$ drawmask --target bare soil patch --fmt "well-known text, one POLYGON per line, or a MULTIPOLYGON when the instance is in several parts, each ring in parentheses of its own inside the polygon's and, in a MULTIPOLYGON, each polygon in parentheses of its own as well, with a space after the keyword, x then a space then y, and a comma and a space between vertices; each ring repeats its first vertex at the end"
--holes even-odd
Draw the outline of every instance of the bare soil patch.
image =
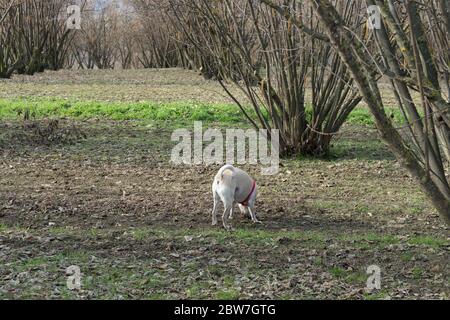
POLYGON ((306 159, 283 160, 281 171, 277 176, 262 176, 258 167, 244 166, 258 180, 259 190, 257 212, 264 225, 254 225, 245 217, 237 215, 233 221, 234 233, 210 225, 212 203, 210 185, 217 167, 182 167, 170 164, 170 127, 133 121, 123 122, 90 121, 73 123, 68 120, 60 124, 68 128, 74 125, 85 133, 86 139, 66 144, 39 145, 11 140, 23 130, 19 122, 3 123, 0 140, 0 298, 250 298, 313 298, 366 299, 403 298, 448 299, 450 246, 448 230, 409 176, 395 161, 370 128, 346 126, 334 149, 338 156, 320 160, 306 159), (83 290, 71 291, 66 288, 65 269, 71 265, 80 265, 83 275, 83 290), (382 269, 382 289, 374 292, 366 291, 367 267, 376 264, 382 269))
MULTIPOLYGON (((15 98, 42 97, 61 98, 71 100, 86 100, 120 102, 138 102, 142 101, 163 102, 176 102, 180 101, 202 103, 235 103, 225 93, 218 82, 211 80, 207 81, 195 71, 174 68, 172 69, 111 70, 71 70, 49 71, 32 76, 16 75, 10 80, 0 80, 0 98, 15 98)), ((389 89, 389 83, 381 84, 383 100, 386 106, 397 106, 396 98, 389 89)), ((230 90, 244 104, 250 104, 245 95, 237 88, 230 86, 230 90)), ((310 90, 307 90, 305 100, 311 101, 310 90)), ((412 98, 420 103, 419 95, 415 94, 412 98)))

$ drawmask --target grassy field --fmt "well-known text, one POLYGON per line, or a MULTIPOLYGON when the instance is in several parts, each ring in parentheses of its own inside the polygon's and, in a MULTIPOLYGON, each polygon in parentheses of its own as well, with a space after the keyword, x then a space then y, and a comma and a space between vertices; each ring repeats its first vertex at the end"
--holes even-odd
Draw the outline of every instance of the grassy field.
MULTIPOLYGON (((280 174, 273 176, 261 176, 258 167, 244 166, 258 181, 259 190, 257 212, 264 225, 254 225, 245 217, 237 215, 233 221, 234 233, 210 225, 212 202, 210 184, 218 166, 176 166, 170 163, 171 133, 175 128, 184 127, 193 130, 193 120, 204 120, 204 127, 233 128, 248 127, 235 107, 221 93, 217 84, 205 81, 195 73, 176 70, 154 71, 106 71, 52 72, 0 82, 0 298, 150 299, 203 298, 232 299, 325 299, 448 299, 450 294, 449 262, 450 242, 448 230, 428 201, 378 138, 371 116, 363 105, 355 111, 334 142, 331 155, 324 159, 301 158, 283 159, 280 174), (66 268, 72 265, 80 266, 82 274, 82 290, 68 290, 66 268), (381 290, 366 290, 367 269, 371 264, 381 267, 381 290), (23 121, 24 114, 28 114, 31 120, 23 121)), ((391 107, 395 121, 401 124, 400 114, 391 107)))

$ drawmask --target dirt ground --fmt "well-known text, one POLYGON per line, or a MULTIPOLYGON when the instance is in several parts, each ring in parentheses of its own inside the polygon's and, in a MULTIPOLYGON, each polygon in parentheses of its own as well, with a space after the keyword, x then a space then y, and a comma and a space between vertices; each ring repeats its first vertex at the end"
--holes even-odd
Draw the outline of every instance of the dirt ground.
MULTIPOLYGON (((135 121, 90 120, 81 122, 67 119, 60 121, 60 131, 67 133, 75 127, 84 134, 48 145, 27 139, 20 121, 0 121, 0 298, 155 299, 201 298, 238 299, 449 299, 450 280, 449 276, 450 240, 448 229, 406 172, 398 164, 370 127, 346 126, 333 147, 333 156, 327 159, 284 159, 278 176, 262 176, 258 167, 244 166, 256 179, 259 187, 257 213, 264 225, 255 225, 247 218, 237 214, 232 222, 235 230, 229 233, 219 226, 212 227, 210 214, 212 206, 211 183, 218 166, 176 166, 170 163, 172 128, 170 124, 135 121), (366 289, 367 269, 371 264, 381 268, 381 289, 372 291, 366 289), (68 290, 66 268, 79 265, 82 273, 80 290, 68 290)), ((221 123, 207 125, 225 127, 221 123)))
MULTIPOLYGON (((47 71, 33 76, 21 75, 16 75, 10 80, 0 80, 0 98, 40 98, 44 97, 81 100, 137 102, 147 101, 156 102, 177 102, 181 100, 185 102, 210 103, 235 103, 224 92, 219 83, 215 81, 206 81, 196 72, 173 68, 174 69, 108 70, 73 70, 47 71)), ((382 90, 383 99, 386 106, 394 106, 398 103, 389 88, 389 83, 382 83, 381 87, 387 90, 382 90)), ((244 104, 249 103, 245 95, 238 89, 230 85, 229 90, 244 104)), ((305 97, 308 102, 312 99, 308 90, 305 97)), ((413 94, 413 99, 420 102, 419 94, 413 94)))
MULTIPOLYGON (((187 71, 179 69, 168 69, 164 70, 152 69, 145 70, 128 70, 123 72, 114 70, 76 70, 48 71, 33 76, 19 75, 14 76, 12 80, 0 80, 0 98, 43 97, 53 97, 67 99, 75 99, 99 101, 115 101, 138 102, 144 101, 159 102, 176 102, 181 100, 185 102, 220 103, 233 103, 216 81, 206 81, 194 71, 187 71)), ((243 95, 237 90, 231 90, 242 99, 243 95)))

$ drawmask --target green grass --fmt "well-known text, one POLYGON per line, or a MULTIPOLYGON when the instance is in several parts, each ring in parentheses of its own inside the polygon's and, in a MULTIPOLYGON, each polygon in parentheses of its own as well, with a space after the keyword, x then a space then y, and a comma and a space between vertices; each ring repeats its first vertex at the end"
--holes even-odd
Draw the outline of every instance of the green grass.
POLYGON ((352 284, 363 284, 365 283, 367 279, 367 275, 361 272, 359 272, 349 271, 339 267, 332 267, 329 272, 332 276, 347 283, 352 284))
MULTIPOLYGON (((281 243, 286 240, 307 242, 311 246, 320 246, 325 244, 330 235, 325 232, 319 231, 275 231, 262 229, 248 228, 237 228, 231 232, 221 229, 166 229, 144 228, 132 228, 128 232, 132 238, 139 241, 146 240, 153 238, 164 238, 177 239, 185 241, 185 236, 193 237, 192 243, 202 242, 206 238, 213 238, 219 243, 227 243, 230 241, 238 241, 249 244, 267 244, 271 245, 281 243)), ((352 246, 359 248, 366 248, 375 247, 382 248, 403 242, 398 236, 391 234, 367 233, 355 233, 353 234, 343 234, 336 236, 336 240, 352 244, 352 246)), ((435 248, 448 245, 449 241, 445 237, 425 236, 413 236, 408 241, 409 244, 435 248)), ((99 237, 106 236, 105 231, 94 229, 89 229, 88 234, 95 238, 99 237)), ((75 235, 82 231, 78 230, 66 229, 67 234, 75 235)), ((57 228, 53 228, 49 231, 55 235, 63 233, 57 228)), ((0 230, 2 230, 2 225, 0 225, 0 230)), ((409 260, 406 256, 404 260, 409 260)))
POLYGON ((403 253, 400 257, 401 261, 408 262, 412 260, 414 255, 412 255, 414 254, 410 252, 407 252, 403 253))
POLYGON ((151 294, 147 297, 143 300, 167 300, 169 299, 167 295, 162 293, 153 293, 154 294, 151 294))
POLYGON ((174 229, 176 230, 166 229, 133 228, 130 232, 133 237, 137 240, 143 240, 155 236, 160 236, 174 238, 184 238, 184 236, 190 236, 194 237, 193 241, 195 242, 198 237, 214 237, 219 243, 230 240, 240 240, 249 243, 274 242, 281 238, 286 238, 292 240, 302 240, 314 242, 323 242, 325 239, 325 235, 319 232, 313 231, 304 232, 286 231, 280 231, 260 230, 252 228, 237 228, 232 232, 217 228, 216 230, 212 229, 198 229, 194 230, 190 229, 174 229))
MULTIPOLYGON (((21 117, 25 112, 29 112, 30 116, 34 118, 59 118, 64 117, 76 119, 86 119, 99 118, 113 120, 143 120, 166 121, 197 121, 231 123, 244 122, 244 117, 238 106, 231 104, 206 104, 187 102, 160 103, 144 102, 112 102, 90 101, 73 101, 57 98, 32 98, 30 99, 0 99, 0 119, 16 119, 21 117)), ((347 122, 352 124, 365 125, 374 125, 373 117, 367 108, 357 107, 349 116, 347 122)), ((388 107, 385 112, 397 123, 403 123, 402 115, 399 109, 388 107)), ((256 120, 256 114, 251 107, 247 107, 247 112, 256 120)), ((306 111, 310 119, 311 108, 307 106, 306 111)), ((267 119, 267 112, 262 113, 267 119)))
MULTIPOLYGON (((215 104, 211 105, 179 102, 163 104, 147 102, 143 103, 128 103, 84 101, 68 101, 60 99, 34 99, 12 100, 0 99, 0 119, 15 119, 25 112, 29 112, 30 116, 34 118, 56 118, 65 117, 77 119, 84 119, 99 118, 113 120, 158 120, 165 121, 169 120, 178 121, 183 120, 202 121, 233 122, 241 122, 243 118, 239 108, 233 105, 225 104, 215 104)), ((253 116, 253 111, 249 111, 253 116)))
POLYGON ((339 267, 334 267, 330 269, 330 275, 331 273, 334 277, 339 278, 343 278, 347 271, 339 267))
POLYGON ((152 234, 151 230, 145 229, 136 229, 131 232, 132 237, 136 240, 143 240, 150 236, 152 234))
MULTIPOLYGON (((321 246, 325 244, 330 235, 328 233, 320 231, 278 231, 250 228, 237 228, 231 232, 219 228, 215 229, 189 229, 185 228, 179 229, 132 228, 126 232, 134 239, 139 241, 146 240, 153 238, 163 238, 178 239, 186 242, 185 236, 189 236, 193 238, 191 241, 195 243, 201 242, 208 238, 213 238, 219 243, 227 243, 230 241, 238 241, 249 244, 265 244, 272 245, 284 242, 283 240, 293 241, 300 240, 307 243, 311 246, 321 246)), ((352 244, 352 246, 359 248, 366 248, 375 247, 382 248, 392 245, 400 244, 403 241, 398 236, 391 234, 369 233, 351 233, 349 234, 334 235, 336 240, 352 244)), ((114 230, 105 231, 93 228, 86 231, 70 228, 64 228, 54 227, 49 229, 49 233, 53 235, 67 235, 78 236, 81 234, 94 238, 100 238, 105 237, 114 230)), ((443 237, 416 235, 408 239, 408 244, 433 248, 437 248, 449 245, 449 240, 443 237)), ((33 233, 28 230, 17 228, 10 228, 3 224, 0 224, 0 232, 12 231, 19 232, 28 232, 33 233)), ((73 254, 73 252, 66 252, 65 257, 73 254)), ((404 261, 409 261, 411 257, 405 256, 404 261)), ((320 264, 320 260, 315 263, 320 264)))
MULTIPOLYGON (((370 111, 366 108, 361 107, 357 107, 352 111, 347 120, 347 122, 352 124, 367 125, 374 125, 374 120, 370 111)), ((401 112, 398 108, 394 107, 386 107, 385 111, 388 116, 392 119, 394 123, 402 124, 405 121, 401 112)))
POLYGON ((0 233, 6 232, 8 229, 8 227, 4 224, 0 223, 0 233))
POLYGON ((419 267, 415 267, 412 271, 413 278, 417 280, 421 279, 423 275, 424 271, 423 269, 419 267))
POLYGON ((240 295, 240 292, 235 289, 227 289, 225 290, 221 290, 217 292, 216 293, 215 298, 219 300, 235 300, 239 299, 240 295))
POLYGON ((370 293, 364 293, 363 295, 365 300, 383 300, 387 298, 388 297, 388 293, 387 290, 381 290, 379 291, 378 291, 370 293))
POLYGON ((354 247, 361 248, 369 249, 374 247, 381 248, 387 247, 387 246, 400 243, 400 239, 393 235, 387 235, 371 233, 367 233, 363 234, 358 234, 342 235, 341 238, 343 240, 352 243, 354 247))
POLYGON ((25 228, 18 225, 18 224, 11 226, 5 225, 7 224, 0 223, 0 234, 3 233, 13 232, 17 232, 21 233, 28 232, 28 228, 25 228))
POLYGON ((35 258, 31 258, 27 260, 21 264, 21 267, 25 269, 31 268, 43 265, 47 263, 48 263, 47 259, 41 257, 37 257, 35 258))
POLYGON ((190 286, 190 287, 186 289, 186 293, 187 297, 192 299, 201 297, 203 296, 202 291, 208 287, 200 283, 197 283, 190 286))
MULTIPOLYGON (((79 265, 83 273, 82 284, 84 292, 96 290, 96 296, 103 299, 113 299, 132 298, 136 294, 142 294, 147 299, 165 299, 173 296, 164 289, 171 285, 174 273, 165 267, 155 270, 155 261, 149 260, 152 264, 143 263, 141 259, 124 260, 119 257, 107 257, 91 251, 65 249, 55 255, 34 257, 23 260, 18 259, 8 267, 14 274, 26 271, 34 275, 40 273, 58 275, 52 281, 59 286, 61 298, 72 299, 77 298, 77 292, 72 292, 65 288, 66 277, 63 270, 70 265, 79 265)), ((300 247, 314 248, 318 244, 325 246, 328 238, 343 246, 357 248, 361 245, 378 248, 391 244, 405 242, 419 244, 424 248, 449 244, 445 237, 416 236, 406 240, 394 234, 367 233, 331 234, 321 231, 299 232, 301 231, 262 230, 251 228, 245 228, 230 232, 219 229, 189 229, 185 228, 173 229, 157 229, 149 228, 130 228, 123 234, 133 239, 150 242, 154 238, 163 241, 174 241, 181 245, 186 245, 185 234, 193 237, 189 245, 196 247, 209 243, 214 239, 220 242, 233 242, 234 246, 248 246, 271 251, 275 244, 282 249, 300 247), (284 241, 287 240, 301 240, 297 242, 284 241)), ((173 263, 169 265, 177 270, 177 277, 184 279, 183 286, 179 288, 188 299, 214 298, 224 300, 241 298, 243 290, 237 281, 236 274, 230 272, 230 268, 225 264, 211 264, 198 259, 188 261, 180 260, 183 264, 173 263), (204 269, 201 279, 191 277, 204 269)), ((335 279, 352 286, 363 287, 368 276, 360 267, 349 269, 334 265, 329 265, 318 256, 313 264, 328 271, 335 279)), ((245 261, 245 274, 264 276, 271 270, 270 265, 263 266, 257 261, 245 261)), ((49 230, 50 234, 62 234, 65 230, 67 235, 75 237, 88 234, 92 237, 92 232, 79 229, 55 227, 49 230)), ((418 281, 423 278, 426 269, 421 266, 416 266, 411 271, 411 278, 418 281)), ((41 292, 23 287, 22 297, 39 298, 41 292)), ((383 299, 388 292, 379 291, 364 295, 364 299, 383 299)), ((111 236, 115 230, 97 230, 95 237, 111 236)), ((405 252, 400 259, 405 262, 411 259, 413 253, 405 252)), ((286 292, 284 298, 297 297, 295 293, 286 292)), ((294 274, 298 271, 294 269, 286 272, 294 274)), ((38 285, 45 285, 45 278, 38 285)))
POLYGON ((415 236, 409 240, 409 244, 416 245, 427 246, 435 248, 442 246, 445 246, 449 244, 449 240, 442 238, 438 238, 430 236, 415 236))

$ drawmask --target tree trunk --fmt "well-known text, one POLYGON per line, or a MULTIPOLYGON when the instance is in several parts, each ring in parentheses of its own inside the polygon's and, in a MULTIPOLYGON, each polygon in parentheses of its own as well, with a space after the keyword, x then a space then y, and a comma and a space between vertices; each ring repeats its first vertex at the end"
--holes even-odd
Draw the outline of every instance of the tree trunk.
POLYGON ((354 78, 365 101, 373 114, 382 139, 387 143, 391 150, 397 158, 419 183, 422 188, 446 223, 450 226, 450 199, 444 195, 430 178, 428 173, 420 164, 414 154, 404 143, 402 138, 389 120, 385 112, 380 92, 375 78, 372 72, 366 66, 365 54, 354 38, 346 29, 341 18, 329 0, 316 0, 311 1, 317 14, 325 27, 332 44, 339 53, 342 59, 346 64, 350 70, 354 78))

